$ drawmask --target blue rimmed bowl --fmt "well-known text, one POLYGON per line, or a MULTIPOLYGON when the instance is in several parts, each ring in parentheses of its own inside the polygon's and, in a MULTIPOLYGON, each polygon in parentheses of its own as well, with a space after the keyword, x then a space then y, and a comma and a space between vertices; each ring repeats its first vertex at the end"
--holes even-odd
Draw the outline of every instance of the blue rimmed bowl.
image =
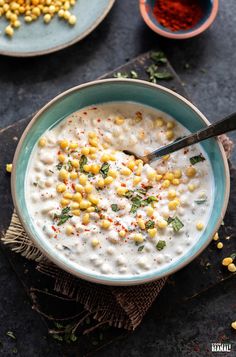
POLYGON ((190 131, 196 131, 210 124, 202 113, 192 104, 183 97, 166 88, 139 80, 123 79, 106 79, 92 82, 75 87, 61 94, 51 101, 36 114, 25 130, 17 147, 13 163, 13 170, 11 180, 12 196, 17 213, 24 228, 28 235, 43 254, 61 268, 76 276, 93 282, 111 285, 135 285, 158 279, 176 272, 197 257, 207 246, 218 229, 223 219, 227 206, 230 188, 228 163, 222 146, 218 139, 209 139, 202 144, 211 162, 215 187, 213 201, 213 209, 207 226, 194 246, 183 256, 166 267, 160 268, 134 276, 118 276, 114 277, 86 271, 59 253, 36 228, 30 213, 27 208, 25 193, 25 180, 29 159, 34 146, 45 131, 72 113, 86 106, 109 102, 122 101, 135 102, 161 110, 172 116, 190 131))
POLYGON ((206 30, 211 26, 215 19, 217 15, 219 6, 219 0, 199 0, 199 4, 200 4, 203 10, 203 15, 201 19, 193 28, 186 30, 176 31, 172 31, 167 28, 162 26, 154 15, 153 10, 156 0, 139 0, 139 5, 141 14, 146 24, 155 32, 160 35, 168 38, 177 39, 185 39, 197 36, 206 30))

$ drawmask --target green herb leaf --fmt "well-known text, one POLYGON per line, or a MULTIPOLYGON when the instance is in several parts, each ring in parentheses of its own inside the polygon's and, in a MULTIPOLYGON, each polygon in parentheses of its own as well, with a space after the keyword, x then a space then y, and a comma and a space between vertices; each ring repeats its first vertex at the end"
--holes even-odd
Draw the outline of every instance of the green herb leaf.
POLYGON ((64 327, 62 324, 55 321, 54 320, 54 324, 56 328, 61 329, 64 327))
POLYGON ((70 211, 70 207, 67 207, 63 208, 60 215, 56 215, 53 217, 59 219, 59 222, 57 224, 58 226, 64 224, 68 219, 72 217, 72 215, 68 215, 69 211, 70 211))
POLYGON ((118 72, 116 73, 115 73, 113 77, 116 78, 128 78, 129 76, 130 75, 126 72, 121 73, 123 72, 118 72))
POLYGON ((197 164, 198 163, 206 160, 202 154, 199 154, 199 155, 191 157, 190 159, 190 163, 193 165, 197 164))
POLYGON ((57 170, 61 170, 61 169, 63 165, 63 163, 58 163, 56 166, 57 170))
POLYGON ((80 158, 79 164, 80 166, 80 171, 83 172, 84 172, 84 165, 86 165, 88 161, 86 156, 84 155, 83 154, 80 158))
POLYGON ((70 340, 73 342, 75 342, 78 338, 73 332, 70 336, 70 340))
POLYGON ((70 173, 73 169, 73 168, 72 164, 70 160, 68 160, 67 165, 67 169, 70 173))
POLYGON ((141 196, 138 195, 134 197, 131 199, 132 202, 140 207, 141 205, 141 196))
POLYGON ((117 204, 111 204, 111 207, 112 211, 116 212, 120 210, 117 204))
POLYGON ((16 339, 16 337, 12 331, 7 331, 6 334, 8 336, 12 338, 12 339, 16 339))
POLYGON ((236 253, 234 253, 229 256, 234 260, 236 257, 236 253))
POLYGON ((155 74, 155 78, 158 79, 172 79, 173 77, 171 73, 166 71, 164 72, 156 72, 155 74))
POLYGON ((135 191, 129 190, 125 193, 125 195, 124 196, 129 199, 130 198, 133 196, 134 192, 135 191))
POLYGON ((146 71, 149 76, 149 81, 154 82, 152 83, 157 83, 157 79, 172 79, 173 77, 171 73, 166 71, 167 72, 159 72, 158 70, 158 66, 154 64, 153 64, 146 68, 146 71))
POLYGON ((166 246, 166 242, 163 240, 159 240, 156 245, 156 249, 159 251, 160 251, 166 246))
POLYGON ((63 208, 61 213, 63 214, 67 214, 70 210, 70 207, 66 207, 64 208, 63 208))
POLYGON ((138 77, 138 73, 136 71, 132 70, 130 72, 130 77, 134 79, 137 79, 138 77))
POLYGON ((86 174, 88 178, 94 177, 96 175, 92 173, 85 172, 85 174, 86 174))
POLYGON ((138 250, 139 252, 143 250, 144 249, 144 245, 140 246, 139 246, 138 250))
POLYGON ((142 206, 146 206, 151 203, 158 200, 157 199, 155 196, 150 196, 148 197, 144 200, 143 200, 141 204, 142 206))
POLYGON ((167 59, 165 55, 162 51, 155 51, 157 52, 152 52, 150 58, 155 62, 158 64, 158 63, 162 63, 163 64, 167 63, 167 59))
POLYGON ((173 228, 175 232, 177 232, 182 228, 183 228, 184 225, 177 216, 173 218, 169 217, 167 221, 168 224, 172 224, 171 225, 173 228))
POLYGON ((104 163, 103 164, 99 172, 102 174, 103 178, 106 178, 107 177, 110 165, 106 162, 104 163))
POLYGON ((63 341, 63 337, 57 334, 53 334, 51 335, 53 339, 60 341, 63 341))
POLYGON ((142 195, 146 195, 146 190, 142 189, 138 189, 135 191, 142 195))
POLYGON ((140 204, 138 203, 133 203, 131 207, 130 213, 136 213, 138 209, 139 207, 140 209, 140 204))
POLYGON ((194 202, 199 205, 203 204, 208 200, 206 199, 198 199, 200 200, 195 200, 194 202))
POLYGON ((154 228, 155 224, 155 222, 151 220, 148 220, 145 224, 146 229, 150 229, 154 228))

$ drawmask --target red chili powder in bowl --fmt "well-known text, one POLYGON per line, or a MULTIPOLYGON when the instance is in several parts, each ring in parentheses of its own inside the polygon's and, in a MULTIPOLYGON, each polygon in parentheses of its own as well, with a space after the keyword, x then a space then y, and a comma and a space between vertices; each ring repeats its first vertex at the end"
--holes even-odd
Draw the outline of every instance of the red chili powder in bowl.
POLYGON ((153 11, 154 15, 160 24, 165 27, 173 31, 186 30, 190 29, 196 25, 200 21, 203 16, 203 9, 199 0, 156 0, 156 2, 153 11))

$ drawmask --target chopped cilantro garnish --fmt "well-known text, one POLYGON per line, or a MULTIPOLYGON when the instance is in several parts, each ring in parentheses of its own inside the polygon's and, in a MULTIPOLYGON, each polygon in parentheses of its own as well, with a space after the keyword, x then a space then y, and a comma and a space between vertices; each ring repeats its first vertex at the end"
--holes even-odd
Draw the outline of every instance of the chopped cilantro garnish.
POLYGON ((204 156, 201 154, 194 156, 190 158, 190 162, 193 166, 194 165, 198 163, 206 160, 204 156))
POLYGON ((119 211, 119 208, 117 204, 111 204, 111 207, 112 211, 116 212, 119 211))
POLYGON ((146 195, 146 190, 142 189, 138 189, 136 190, 137 192, 138 193, 142 195, 146 195))
POLYGON ((123 72, 118 72, 113 75, 115 78, 128 78, 129 76, 130 75, 126 72, 121 73, 123 72))
POLYGON ((138 73, 136 71, 132 70, 130 72, 130 77, 134 79, 137 79, 138 77, 138 73))
POLYGON ((102 173, 103 178, 106 178, 107 177, 110 165, 106 162, 104 163, 103 164, 100 170, 101 175, 102 173))
POLYGON ((70 173, 73 169, 72 164, 70 160, 67 162, 67 169, 70 173))
POLYGON ((162 51, 154 51, 156 52, 152 52, 150 57, 154 62, 158 64, 160 63, 164 64, 167 63, 167 59, 165 55, 162 51))
POLYGON ((229 256, 234 260, 236 257, 236 253, 234 253, 229 256))
POLYGON ((153 196, 150 196, 148 197, 144 200, 142 202, 142 206, 146 206, 151 203, 158 200, 157 199, 157 198, 153 196))
POLYGON ((83 172, 84 172, 84 165, 86 165, 88 160, 87 161, 87 157, 84 155, 83 154, 80 158, 79 164, 80 166, 80 171, 83 172))
POLYGON ((87 177, 88 175, 88 179, 89 178, 96 176, 92 173, 88 173, 87 177))
POLYGON ((63 163, 58 163, 56 166, 57 170, 61 170, 61 169, 63 165, 63 163))
POLYGON ((140 246, 139 246, 138 250, 139 252, 143 250, 144 246, 144 245, 140 246))
POLYGON ((146 229, 150 229, 154 228, 155 224, 155 222, 151 220, 148 220, 145 224, 146 229))
POLYGON ((136 196, 132 198, 132 200, 131 198, 132 204, 131 208, 130 213, 136 213, 138 209, 139 207, 140 209, 141 203, 140 196, 136 196))
POLYGON ((166 242, 163 240, 159 240, 156 245, 156 249, 159 251, 160 251, 166 246, 166 242))
POLYGON ((158 70, 158 66, 155 64, 153 64, 146 68, 147 75, 148 73, 149 77, 149 81, 155 83, 157 83, 157 80, 160 79, 172 79, 173 77, 171 73, 166 71, 165 72, 161 72, 158 70))
POLYGON ((58 223, 56 224, 60 225, 64 224, 68 219, 72 217, 72 216, 68 214, 70 210, 70 207, 67 207, 63 208, 60 215, 56 215, 53 217, 59 219, 58 223))
POLYGON ((16 337, 12 331, 7 331, 6 334, 8 336, 12 338, 12 339, 16 339, 16 337))
POLYGON ((183 228, 184 225, 177 216, 173 218, 169 217, 167 221, 167 223, 171 225, 173 228, 175 232, 177 232, 182 228, 183 228))
POLYGON ((63 341, 63 337, 55 333, 50 335, 52 336, 52 338, 59 341, 63 341))
POLYGON ((125 197, 129 199, 130 198, 133 196, 134 192, 135 191, 129 190, 125 193, 125 197))

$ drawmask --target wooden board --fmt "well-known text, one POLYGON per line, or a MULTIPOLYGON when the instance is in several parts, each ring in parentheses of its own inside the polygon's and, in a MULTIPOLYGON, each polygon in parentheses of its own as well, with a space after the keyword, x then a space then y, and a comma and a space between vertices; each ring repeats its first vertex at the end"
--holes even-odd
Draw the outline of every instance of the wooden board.
MULTIPOLYGON (((166 286, 155 304, 156 309, 163 311, 170 309, 178 303, 181 303, 196 296, 214 286, 233 276, 233 274, 229 274, 226 269, 222 269, 220 263, 223 257, 233 252, 233 240, 236 230, 236 224, 234 207, 236 207, 236 170, 231 167, 231 191, 230 202, 225 219, 225 225, 222 226, 220 235, 225 246, 224 251, 219 251, 216 247, 216 243, 212 242, 208 248, 193 262, 181 271, 170 277, 166 286)), ((78 314, 82 311, 82 307, 74 302, 63 299, 59 299, 48 295, 53 289, 52 281, 47 277, 41 274, 35 270, 35 264, 30 262, 18 255, 13 253, 6 247, 1 245, 12 266, 22 283, 36 310, 39 304, 44 312, 57 318, 64 318, 65 316, 78 314)), ((4 129, 0 130, 0 148, 1 152, 0 161, 0 196, 2 205, 0 227, 2 233, 6 230, 9 224, 13 208, 10 193, 10 176, 6 173, 4 168, 6 163, 11 163, 17 143, 23 131, 31 118, 30 116, 4 129)), ((115 339, 123 336, 126 332, 119 330, 105 327, 101 330, 79 338, 75 345, 70 345, 71 352, 78 351, 78 343, 80 347, 78 356, 82 356, 87 355, 115 339)), ((130 71, 136 71, 140 79, 149 80, 145 69, 154 62, 150 59, 150 53, 146 53, 133 60, 125 65, 106 75, 102 78, 107 78, 112 77, 118 73, 125 73, 130 74, 130 71)), ((159 81, 158 83, 170 88, 187 97, 184 87, 176 74, 168 62, 160 69, 163 71, 168 71, 172 74, 173 79, 166 81, 159 81)), ((55 327, 51 321, 44 317, 42 318, 51 330, 55 327)), ((87 320, 88 328, 92 322, 87 320)))

